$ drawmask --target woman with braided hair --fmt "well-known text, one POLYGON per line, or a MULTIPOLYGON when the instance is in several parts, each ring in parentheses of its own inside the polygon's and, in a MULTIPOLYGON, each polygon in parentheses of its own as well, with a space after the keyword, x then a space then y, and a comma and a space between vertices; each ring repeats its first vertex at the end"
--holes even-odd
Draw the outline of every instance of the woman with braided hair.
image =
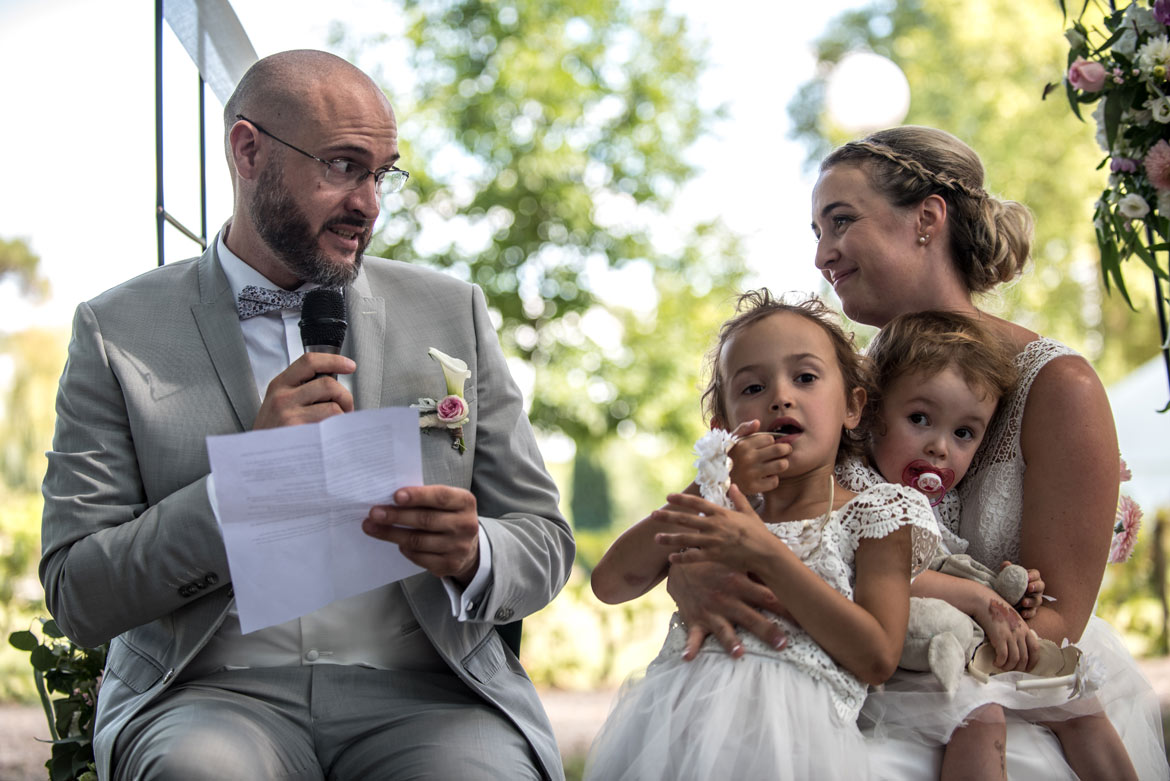
MULTIPOLYGON (((900 314, 931 309, 956 311, 975 317, 1016 351, 1020 378, 1005 402, 960 488, 963 507, 960 534, 971 543, 967 552, 989 568, 1016 561, 1043 574, 1041 589, 1055 600, 1027 596, 1018 608, 1034 634, 1057 642, 1072 641, 1108 672, 1099 694, 1058 711, 1018 713, 990 703, 968 715, 965 727, 952 731, 940 764, 943 777, 1074 777, 1052 734, 1024 722, 1042 720, 1081 767, 1097 768, 1092 775, 1103 778, 1132 777, 1126 751, 1142 779, 1168 776, 1155 696, 1133 661, 1106 624, 1091 615, 1107 559, 1118 496, 1119 456, 1113 420, 1104 389, 1088 362, 1065 346, 979 309, 974 298, 1019 275, 1030 256, 1032 216, 1022 204, 995 198, 984 189, 983 167, 975 151, 952 135, 935 129, 909 126, 885 130, 838 148, 823 161, 813 196, 813 228, 818 238, 816 262, 852 320, 881 327, 900 314), (963 745, 992 731, 1001 734, 1008 722, 1006 755, 975 757, 963 745), (1122 737, 1106 750, 1084 735, 1100 736, 1106 714, 1122 737), (1097 746, 1090 756, 1075 755, 1081 746, 1097 746)), ((867 703, 879 755, 898 765, 917 761, 909 746, 931 742, 890 715, 903 708, 925 720, 940 711, 947 698, 927 673, 900 673, 867 703)), ((918 578, 916 593, 956 601, 981 599, 980 584, 970 583, 968 595, 953 594, 954 580, 929 571, 918 578)), ((1027 670, 1030 641, 1009 661, 1008 669, 1027 670)), ((908 768, 897 767, 888 775, 903 778, 908 768)))
MULTIPOLYGON (((1016 352, 1019 377, 1015 389, 1006 396, 962 484, 960 536, 969 541, 968 555, 992 569, 1009 560, 1039 571, 1043 579, 1004 621, 1026 620, 1035 634, 1061 644, 1066 638, 1108 672, 1095 697, 1081 698, 1071 713, 1016 714, 992 703, 968 717, 969 728, 949 735, 949 749, 883 723, 881 704, 899 693, 944 698, 947 694, 901 670, 867 701, 874 775, 880 778, 1076 778, 1060 748, 1093 744, 1078 740, 1078 729, 1098 728, 1107 716, 1124 744, 1077 759, 1078 767, 1096 767, 1093 777, 1119 778, 1130 772, 1121 759, 1127 754, 1140 779, 1169 778, 1157 700, 1131 656, 1093 609, 1107 559, 1119 488, 1119 453, 1112 415, 1103 386, 1086 360, 1067 347, 979 309, 976 297, 1020 275, 1030 255, 1032 216, 1023 205, 991 196, 985 188, 983 167, 976 153, 953 135, 934 129, 908 126, 884 130, 838 148, 823 161, 812 199, 812 227, 819 240, 815 260, 852 320, 881 328, 898 315, 927 310, 950 310, 973 317, 1016 352), (962 741, 982 729, 1003 729, 1006 724, 1006 750, 976 761, 953 762, 964 754, 962 741)), ((728 651, 734 648, 736 624, 773 643, 777 629, 760 618, 759 607, 778 613, 785 597, 764 592, 748 576, 712 566, 672 566, 667 585, 689 630, 687 653, 692 654, 706 634, 714 634, 728 651)), ((1026 669, 1032 636, 1027 633, 1005 669, 1026 669)), ((932 572, 918 577, 915 590, 931 588, 932 572)))

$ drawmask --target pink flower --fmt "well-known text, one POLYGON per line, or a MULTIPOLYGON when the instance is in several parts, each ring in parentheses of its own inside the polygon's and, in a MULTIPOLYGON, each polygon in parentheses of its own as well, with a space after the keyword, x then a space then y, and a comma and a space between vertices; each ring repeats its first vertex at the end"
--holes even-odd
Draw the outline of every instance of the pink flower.
POLYGON ((1120 461, 1120 481, 1125 482, 1132 479, 1132 472, 1128 467, 1123 457, 1120 461))
POLYGON ((443 423, 448 425, 453 424, 461 425, 465 421, 469 411, 466 401, 462 398, 456 395, 448 395, 439 402, 436 409, 439 419, 443 423))
POLYGON ((1119 500, 1113 539, 1110 548, 1109 563, 1121 563, 1128 560, 1136 544, 1141 524, 1142 511, 1140 507, 1130 496, 1122 494, 1119 500))
POLYGON ((1144 163, 1148 175, 1151 182, 1158 191, 1170 190, 1170 146, 1165 139, 1161 139, 1153 146, 1147 154, 1144 163))
POLYGON ((1121 157, 1113 157, 1110 162, 1110 170, 1115 173, 1119 172, 1130 173, 1136 172, 1138 167, 1138 161, 1131 158, 1121 157))
POLYGON ((1106 80, 1106 70, 1100 63, 1093 61, 1088 61, 1079 56, 1070 66, 1067 78, 1069 83, 1073 88, 1087 92, 1096 92, 1101 90, 1106 80))

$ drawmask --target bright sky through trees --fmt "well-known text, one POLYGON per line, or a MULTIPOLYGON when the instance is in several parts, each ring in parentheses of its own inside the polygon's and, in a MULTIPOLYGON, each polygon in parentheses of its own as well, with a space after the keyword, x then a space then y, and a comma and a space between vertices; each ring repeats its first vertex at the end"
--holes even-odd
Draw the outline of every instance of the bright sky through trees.
MULTIPOLYGON (((155 265, 153 6, 128 0, 94 3, 83 0, 0 0, 0 68, 5 121, 0 122, 0 148, 5 150, 4 174, 0 178, 0 238, 25 238, 42 258, 42 270, 53 286, 50 298, 38 306, 21 300, 14 285, 0 286, 0 331, 67 323, 77 303, 155 265)), ((813 61, 807 45, 838 11, 860 4, 855 0, 829 0, 815 4, 769 4, 746 0, 714 5, 693 0, 676 0, 673 6, 689 15, 694 30, 710 39, 711 67, 703 82, 705 100, 729 105, 729 119, 692 151, 704 173, 678 200, 677 219, 691 221, 717 214, 744 237, 760 282, 776 289, 818 290, 820 277, 813 272, 808 200, 813 179, 801 172, 802 148, 787 139, 786 105, 796 86, 811 77, 813 61)), ((265 0, 233 0, 232 4, 259 55, 297 47, 326 48, 330 24, 337 19, 355 30, 394 29, 393 3, 382 0, 340 0, 324 5, 307 0, 288 0, 277 7, 265 0)), ((198 229, 197 97, 195 69, 168 28, 164 28, 166 207, 187 224, 198 229)), ((208 91, 209 231, 213 234, 230 212, 230 194, 219 136, 220 105, 208 91)), ((168 229, 167 261, 197 255, 196 245, 168 229)))

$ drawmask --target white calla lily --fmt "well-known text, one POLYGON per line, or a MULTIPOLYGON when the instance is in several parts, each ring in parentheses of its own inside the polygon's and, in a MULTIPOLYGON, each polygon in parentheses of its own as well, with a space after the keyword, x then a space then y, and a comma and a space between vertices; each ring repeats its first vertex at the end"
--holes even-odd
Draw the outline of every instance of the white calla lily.
POLYGON ((463 397, 465 382, 472 376, 465 361, 448 355, 437 349, 432 347, 428 354, 439 362, 442 368, 446 383, 447 394, 456 396, 463 397))

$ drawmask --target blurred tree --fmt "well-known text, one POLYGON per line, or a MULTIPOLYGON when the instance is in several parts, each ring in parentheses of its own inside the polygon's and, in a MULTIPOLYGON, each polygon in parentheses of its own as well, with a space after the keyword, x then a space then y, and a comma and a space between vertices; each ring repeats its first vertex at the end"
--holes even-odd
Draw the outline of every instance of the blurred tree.
POLYGON ((0 238, 0 281, 14 279, 20 287, 22 295, 39 300, 48 294, 48 281, 39 273, 39 259, 24 240, 20 239, 7 240, 0 238))
POLYGON ((1037 217, 1033 271, 1002 294, 1003 315, 1078 348, 1093 361, 1106 382, 1114 381, 1156 353, 1159 340, 1150 278, 1138 266, 1127 270, 1128 285, 1141 315, 1133 316, 1120 296, 1104 296, 1092 224, 1093 204, 1105 184, 1107 172, 1096 169, 1105 155, 1094 141, 1095 127, 1075 119, 1060 91, 1047 101, 1041 99, 1046 82, 1060 81, 1067 67, 1068 45, 1062 34, 1066 25, 1057 2, 1020 3, 1007 0, 886 0, 840 16, 817 43, 818 76, 801 88, 789 107, 794 136, 808 146, 810 164, 853 135, 834 126, 825 106, 825 84, 834 64, 850 51, 865 48, 890 58, 902 68, 911 86, 912 102, 905 123, 929 125, 954 133, 981 154, 991 191, 1029 205, 1037 217))
POLYGON ((611 523, 613 511, 608 482, 608 477, 603 464, 595 453, 586 447, 578 447, 574 459, 570 507, 576 529, 600 530, 607 529, 611 523))
MULTIPOLYGON (((55 419, 54 406, 57 381, 64 359, 67 332, 31 329, 13 333, 0 333, 0 636, 7 637, 10 629, 26 627, 33 616, 44 610, 36 569, 40 548, 40 518, 43 504, 39 489, 46 467, 45 451, 49 448, 55 419)), ((23 297, 38 300, 48 293, 48 283, 40 274, 39 259, 23 240, 0 240, 0 281, 13 280, 23 297)), ((33 680, 26 657, 4 643, 0 644, 0 701, 33 696, 33 680)))
MULTIPOLYGON (((719 114, 698 102, 698 77, 704 66, 704 46, 662 0, 397 0, 403 13, 414 89, 404 90, 402 80, 387 79, 400 119, 403 155, 413 180, 382 229, 379 254, 445 268, 482 286, 495 313, 505 351, 531 362, 536 392, 530 415, 536 427, 563 434, 594 453, 616 435, 648 434, 687 446, 700 425, 695 401, 699 360, 744 274, 738 241, 717 223, 680 228, 667 217, 675 193, 695 173, 686 151, 719 114)), ((358 41, 339 33, 334 43, 352 47, 356 60, 386 38, 358 41)))
POLYGON ((68 334, 58 330, 29 330, 0 336, 0 353, 13 369, 0 391, 0 480, 5 488, 14 493, 38 493, 47 464, 44 453, 50 446, 55 419, 55 401, 58 378, 64 361, 68 334))

